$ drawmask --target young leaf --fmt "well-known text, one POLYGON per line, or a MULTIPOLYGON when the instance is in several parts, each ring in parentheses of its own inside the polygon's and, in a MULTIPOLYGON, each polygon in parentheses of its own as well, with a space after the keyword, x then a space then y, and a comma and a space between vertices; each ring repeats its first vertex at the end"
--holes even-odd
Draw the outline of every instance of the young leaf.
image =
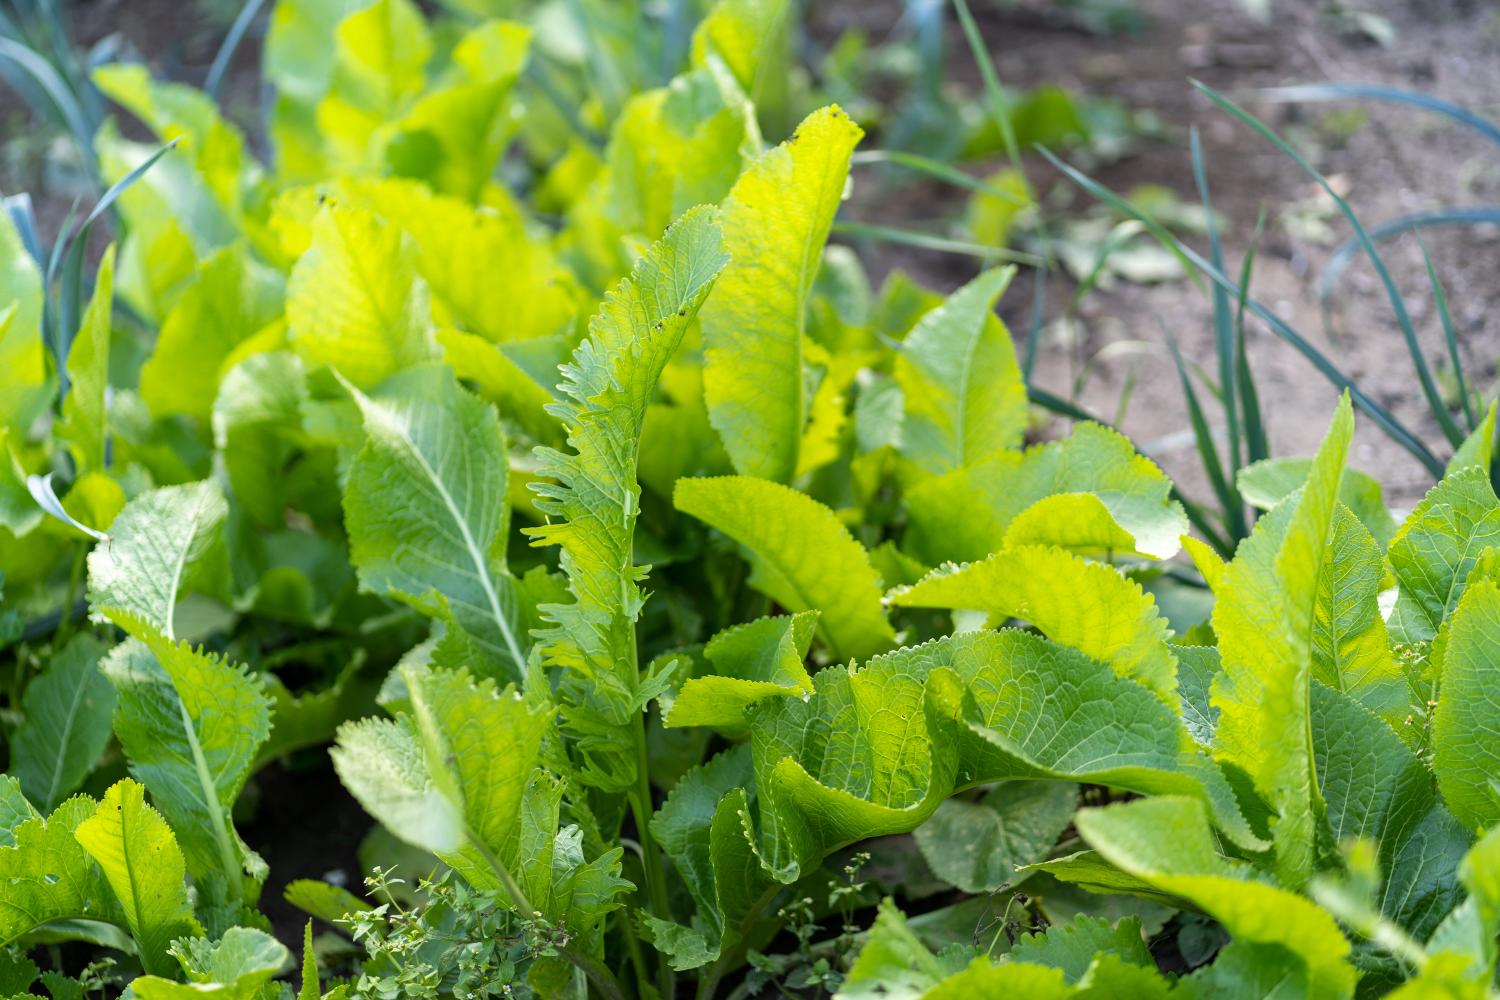
POLYGON ((674 506, 720 531, 745 547, 752 566, 751 584, 784 607, 795 611, 818 610, 820 630, 836 659, 863 658, 892 647, 896 638, 880 605, 880 583, 865 549, 854 539, 832 511, 804 494, 771 481, 745 476, 679 480, 674 493, 674 506))
POLYGON ((353 561, 365 591, 395 596, 431 616, 448 618, 472 640, 485 657, 472 665, 477 672, 519 682, 525 669, 525 637, 519 634, 504 561, 509 519, 507 446, 494 409, 462 389, 448 369, 440 367, 403 372, 373 398, 346 383, 363 413, 366 441, 349 468, 342 498, 353 561))
POLYGON ((43 294, 41 275, 35 262, 28 253, 9 211, 0 210, 0 302, 7 304, 0 308, 0 428, 27 429, 35 417, 39 398, 50 398, 45 372, 42 333, 43 294))
POLYGON ((1448 475, 1427 494, 1401 526, 1388 549, 1389 562, 1401 589, 1388 623, 1393 640, 1414 644, 1434 639, 1447 616, 1457 607, 1472 568, 1482 551, 1500 544, 1500 506, 1485 470, 1471 466, 1448 475))
POLYGON ((930 564, 978 561, 1006 544, 1048 544, 1093 553, 1135 553, 1154 558, 1168 558, 1176 552, 1188 526, 1181 506, 1170 498, 1172 484, 1150 460, 1136 454, 1127 438, 1097 424, 1081 423, 1066 440, 990 457, 975 465, 922 481, 905 492, 910 519, 904 546, 930 564))
POLYGON ((144 802, 144 787, 126 778, 109 788, 94 815, 76 827, 75 837, 102 870, 119 901, 145 971, 149 974, 169 974, 173 964, 167 951, 174 940, 200 933, 187 893, 185 863, 173 833, 161 815, 144 802))
POLYGON ((890 603, 899 606, 963 609, 987 612, 993 626, 1012 618, 1024 619, 1057 643, 1073 647, 1096 659, 1110 664, 1120 676, 1134 678, 1175 707, 1178 703, 1176 660, 1167 644, 1170 630, 1156 608, 1154 598, 1109 565, 1091 562, 1057 548, 1022 546, 1002 550, 977 563, 938 569, 913 586, 899 589, 889 595, 890 603))
POLYGON ((293 267, 287 290, 286 317, 291 345, 309 366, 328 365, 361 389, 370 389, 398 371, 436 357, 426 285, 417 274, 416 255, 410 241, 399 230, 364 210, 325 205, 313 220, 310 246, 293 267))
MULTIPOLYGON (((1271 458, 1256 462, 1240 470, 1236 486, 1246 502, 1263 511, 1268 511, 1293 494, 1306 482, 1312 467, 1312 460, 1305 458, 1271 458)), ((1345 468, 1339 487, 1339 501, 1350 509, 1366 527, 1383 551, 1396 531, 1396 524, 1384 502, 1382 489, 1377 479, 1354 468, 1345 468)))
POLYGON ((976 802, 955 798, 943 802, 928 821, 916 829, 914 839, 928 865, 939 878, 969 893, 989 893, 1017 880, 1016 867, 1043 860, 1070 822, 1078 803, 1078 786, 1065 782, 1025 781, 1001 783, 976 802))
MULTIPOLYGON (((553 627, 537 634, 547 659, 566 668, 560 691, 565 721, 571 717, 603 740, 600 752, 629 755, 634 746, 602 735, 628 722, 640 711, 634 623, 644 599, 638 587, 644 572, 634 564, 634 524, 639 511, 636 472, 642 423, 656 383, 727 259, 710 210, 698 209, 683 215, 639 261, 631 276, 613 288, 590 324, 590 337, 576 351, 560 388, 569 398, 552 409, 567 427, 572 454, 541 448, 539 474, 556 481, 534 483, 538 508, 556 521, 526 530, 537 545, 557 545, 574 603, 540 608, 553 627)), ((633 763, 611 762, 611 768, 585 771, 589 778, 616 787, 633 779, 633 763)))
POLYGON ((1140 920, 1130 916, 1114 924, 1107 920, 1079 913, 1070 924, 1055 924, 1044 933, 1022 934, 1011 951, 1012 960, 1062 969, 1069 982, 1077 982, 1086 975, 1097 956, 1109 955, 1136 966, 1154 969, 1155 961, 1145 947, 1140 920))
POLYGON ((1455 451, 1446 468, 1445 475, 1470 466, 1475 466, 1488 471, 1493 461, 1496 415, 1500 402, 1492 401, 1485 417, 1455 451))
POLYGON ((217 576, 209 556, 220 551, 222 522, 228 510, 222 493, 212 480, 158 489, 134 497, 111 525, 111 542, 96 546, 88 558, 90 607, 95 616, 113 621, 126 616, 136 619, 170 638, 173 634, 173 615, 178 599, 197 584, 217 576))
POLYGON ((1471 582, 1458 605, 1447 628, 1440 666, 1441 685, 1433 732, 1434 762, 1439 788, 1453 813, 1472 830, 1500 824, 1500 798, 1494 778, 1500 765, 1500 706, 1497 670, 1500 666, 1500 586, 1488 578, 1471 582))
POLYGON ((28 684, 22 706, 25 718, 11 736, 10 772, 18 779, 27 796, 47 814, 77 789, 98 761, 111 736, 110 720, 116 702, 113 688, 99 670, 99 661, 109 647, 86 633, 76 637, 53 656, 45 672, 28 684))
POLYGON ((992 310, 1015 273, 1014 266, 985 271, 921 318, 904 340, 896 360, 895 374, 906 401, 901 452, 920 466, 938 475, 1019 446, 1027 423, 1028 401, 1008 331, 992 310))
POLYGON ((1340 503, 1335 512, 1329 546, 1320 573, 1312 639, 1312 678, 1333 689, 1350 695, 1395 726, 1406 714, 1409 700, 1405 678, 1390 649, 1389 638, 1378 600, 1385 568, 1375 539, 1349 508, 1340 503))
POLYGON ((764 698, 810 695, 814 688, 804 664, 818 620, 818 611, 805 611, 789 616, 763 618, 719 632, 704 646, 704 655, 713 670, 687 679, 664 710, 663 723, 666 727, 703 726, 738 729, 744 726, 745 709, 764 698))
POLYGON ((1214 736, 1219 756, 1243 769, 1278 816, 1274 826, 1277 876, 1288 886, 1301 887, 1312 874, 1317 824, 1322 803, 1317 784, 1308 723, 1310 674, 1321 569, 1333 530, 1340 478, 1353 428, 1352 409, 1344 396, 1299 497, 1261 520, 1226 568, 1213 611, 1213 628, 1219 637, 1223 673, 1215 683, 1212 703, 1220 712, 1214 736))
POLYGON ((251 1000, 264 995, 265 985, 291 963, 291 955, 287 948, 265 931, 246 927, 230 927, 216 942, 202 936, 181 941, 174 951, 188 980, 186 984, 155 976, 140 977, 131 983, 131 991, 142 1000, 190 1000, 207 996, 220 1000, 251 1000))
POLYGON ((723 207, 724 245, 732 260, 704 306, 705 391, 710 417, 739 473, 785 482, 795 474, 806 411, 802 352, 807 302, 832 221, 847 180, 850 155, 863 132, 835 105, 810 114, 786 142, 756 159, 736 183, 723 207))
POLYGON ((1350 946, 1332 916, 1305 898, 1252 878, 1244 867, 1223 857, 1218 851, 1202 804, 1170 795, 1095 809, 1082 809, 1074 820, 1084 838, 1110 862, 1161 890, 1186 899, 1223 924, 1236 941, 1279 945, 1298 957, 1306 969, 1311 995, 1333 998, 1352 996, 1357 975, 1347 960, 1350 946))
POLYGON ((112 317, 115 251, 111 245, 100 264, 93 294, 81 320, 67 360, 67 369, 70 386, 63 405, 63 419, 58 431, 58 436, 69 444, 80 472, 100 470, 105 467, 106 409, 112 317))

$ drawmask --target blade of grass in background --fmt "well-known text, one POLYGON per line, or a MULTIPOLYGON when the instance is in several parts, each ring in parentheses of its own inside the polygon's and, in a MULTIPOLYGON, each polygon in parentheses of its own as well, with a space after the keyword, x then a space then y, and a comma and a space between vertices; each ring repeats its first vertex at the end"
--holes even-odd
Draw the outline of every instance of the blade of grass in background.
POLYGON ((1445 292, 1427 249, 1419 238, 1419 243, 1444 335, 1462 407, 1469 430, 1471 434, 1478 426, 1464 374, 1464 370, 1445 292))
POLYGON ((980 72, 989 106, 989 111, 999 130, 1003 147, 1012 168, 1021 180, 1027 198, 1034 202, 1035 194, 1026 175, 1015 135, 1010 108, 987 48, 965 0, 952 0, 973 58, 980 72))
POLYGON ((1043 264, 1042 258, 1026 252, 968 242, 896 227, 841 221, 836 221, 832 228, 833 233, 855 238, 864 238, 924 249, 970 256, 985 260, 999 260, 1037 267, 1043 264))
POLYGON ((1495 144, 1500 145, 1500 126, 1483 117, 1456 104, 1425 94, 1377 84, 1344 83, 1298 85, 1260 90, 1260 96, 1267 100, 1282 102, 1321 102, 1354 99, 1371 99, 1405 104, 1444 115, 1474 130, 1495 144))
POLYGON ((79 97, 52 63, 24 43, 10 37, 0 36, 0 61, 7 62, 19 71, 51 105, 52 114, 48 116, 46 108, 33 108, 35 112, 45 117, 54 117, 72 140, 84 165, 91 176, 96 175, 96 164, 93 147, 94 123, 90 119, 79 97))
POLYGON ((1453 446, 1461 442, 1464 436, 1442 399, 1419 343, 1413 324, 1394 280, 1369 235, 1346 200, 1339 195, 1325 177, 1292 146, 1257 118, 1226 97, 1199 81, 1192 81, 1195 87, 1221 109, 1268 140, 1313 178, 1338 207, 1355 232, 1356 236, 1385 288, 1391 307, 1400 327, 1425 397, 1435 418, 1453 446))
MULTIPOLYGON (((1245 308, 1262 320, 1279 336, 1303 354, 1337 389, 1349 391, 1353 402, 1375 421, 1385 433, 1421 462, 1435 478, 1441 477, 1444 467, 1420 439, 1383 406, 1367 394, 1333 362, 1263 304, 1246 294, 1244 301, 1245 308)), ((1130 203, 1046 150, 1041 148, 1040 153, 1054 166, 1091 195, 1133 218, 1140 220, 1163 245, 1181 257, 1189 266, 1233 294, 1241 295, 1241 288, 1212 264, 1130 203)))
POLYGON ((855 165, 888 163, 900 166, 967 189, 995 197, 1014 205, 1023 207, 1031 203, 1023 197, 968 174, 952 166, 924 156, 895 150, 871 150, 853 153, 851 163, 855 165))
POLYGON ((264 0, 247 0, 244 4, 225 37, 211 65, 204 84, 204 89, 208 96, 216 100, 225 75, 234 56, 255 18, 264 4, 264 0))
POLYGON ((1244 320, 1255 259, 1263 232, 1266 214, 1263 208, 1259 212, 1253 235, 1241 266, 1233 332, 1239 397, 1243 408, 1243 422, 1248 465, 1270 457, 1269 444, 1261 414, 1257 389, 1247 355, 1244 320))
MULTIPOLYGON (((1369 236, 1376 241, 1381 241, 1410 232, 1417 232, 1429 226, 1465 226, 1485 223, 1500 224, 1500 206, 1479 206, 1470 208, 1445 209, 1412 213, 1368 229, 1369 236)), ((1359 239, 1353 238, 1341 244, 1330 256, 1320 282, 1319 299, 1324 312, 1324 324, 1328 325, 1327 315, 1332 294, 1337 283, 1360 250, 1359 239)))
MULTIPOLYGON (((1243 505, 1237 491, 1236 481, 1242 458, 1240 430, 1234 331, 1229 294, 1223 287, 1216 285, 1212 289, 1213 321, 1220 389, 1225 418, 1227 441, 1227 491, 1220 497, 1225 505, 1226 527, 1235 538, 1243 538, 1246 533, 1243 505)), ((1209 189, 1199 133, 1195 125, 1189 133, 1194 178, 1204 212, 1211 261, 1218 270, 1224 271, 1222 246, 1209 189)), ((1172 349, 1185 385, 1186 379, 1174 340, 1172 349)))
POLYGON ((1239 501, 1238 495, 1227 481, 1213 437, 1198 396, 1183 360, 1177 341, 1165 324, 1159 320, 1175 366, 1187 406, 1192 431, 1198 453, 1211 487, 1220 504, 1225 527, 1233 538, 1243 537, 1243 526, 1234 524, 1232 518, 1239 501))

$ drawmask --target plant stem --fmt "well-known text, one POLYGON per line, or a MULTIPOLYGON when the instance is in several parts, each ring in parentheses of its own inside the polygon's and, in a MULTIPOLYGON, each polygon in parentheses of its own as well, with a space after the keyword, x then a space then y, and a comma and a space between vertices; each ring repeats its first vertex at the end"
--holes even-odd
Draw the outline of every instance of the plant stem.
MULTIPOLYGON (((650 912, 659 919, 671 921, 671 913, 666 891, 665 868, 651 832, 652 802, 649 774, 649 757, 646 743, 644 713, 636 713, 633 731, 637 754, 637 786, 628 796, 640 843, 650 912)), ((658 975, 662 997, 666 1000, 672 1000, 675 990, 675 974, 667 962, 663 960, 659 962, 658 975)))
POLYGON ((569 944, 557 946, 558 954, 581 970, 607 1000, 625 1000, 626 995, 617 978, 594 956, 569 944))

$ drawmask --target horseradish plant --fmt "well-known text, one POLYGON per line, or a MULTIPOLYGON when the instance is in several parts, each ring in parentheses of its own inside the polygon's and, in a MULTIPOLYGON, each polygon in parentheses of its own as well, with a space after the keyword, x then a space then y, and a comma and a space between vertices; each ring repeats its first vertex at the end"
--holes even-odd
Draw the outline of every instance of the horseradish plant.
MULTIPOLYGON (((508 100, 531 40, 524 25, 478 22, 437 46, 415 6, 385 0, 364 6, 280 3, 267 55, 277 160, 263 165, 200 95, 124 66, 100 70, 99 86, 177 148, 120 196, 124 239, 99 267, 91 303, 69 324, 23 230, 0 223, 5 454, 0 462, 0 566, 6 575, 8 765, 0 797, 0 994, 283 997, 292 951, 274 936, 263 847, 300 836, 344 858, 321 829, 260 829, 256 803, 328 760, 379 828, 361 845, 371 896, 308 878, 283 886, 285 899, 321 922, 302 935, 297 997, 484 995, 667 997, 831 990, 843 996, 1489 996, 1500 913, 1500 803, 1491 778, 1500 755, 1500 502, 1488 485, 1494 415, 1459 450, 1447 476, 1399 527, 1370 479, 1344 466, 1354 418, 1344 401, 1316 458, 1252 465, 1239 490, 1267 511, 1227 564, 1193 539, 1185 544, 1214 601, 1208 622, 1156 605, 1188 525, 1165 477, 1116 433, 1091 423, 1027 449, 1027 396, 1007 330, 993 314, 1011 271, 985 270, 945 300, 896 275, 873 294, 853 254, 826 244, 861 132, 836 106, 818 110, 767 151, 753 115, 758 3, 720 3, 695 36, 686 73, 626 100, 602 154, 575 146, 525 205, 489 179, 512 134, 540 144, 553 131, 508 100)), ((105 133, 99 159, 125 176, 151 152, 105 133)))

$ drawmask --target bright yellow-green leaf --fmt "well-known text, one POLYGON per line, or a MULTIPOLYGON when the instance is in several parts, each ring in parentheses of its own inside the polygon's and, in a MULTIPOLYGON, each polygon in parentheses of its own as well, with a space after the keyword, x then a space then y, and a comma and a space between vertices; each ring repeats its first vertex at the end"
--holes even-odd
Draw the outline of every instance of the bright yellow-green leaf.
POLYGON ((1260 520, 1250 538, 1241 543, 1217 591, 1212 623, 1219 640, 1224 673, 1216 681, 1212 701, 1220 714, 1215 735, 1218 756, 1242 768, 1275 811, 1276 873, 1285 885, 1301 888, 1312 874, 1321 801, 1317 784, 1309 731, 1309 690, 1320 577, 1334 523, 1340 477, 1354 426, 1348 396, 1342 397, 1332 424, 1299 497, 1260 520))
POLYGON ((1500 773, 1500 586, 1488 578, 1471 582, 1448 624, 1441 662, 1441 686, 1434 720, 1433 743, 1438 784, 1451 810, 1471 829, 1483 829, 1500 823, 1500 789, 1496 785, 1496 775, 1500 773))
POLYGON ((67 359, 69 385, 63 406, 63 419, 58 431, 59 437, 68 442, 81 472, 104 469, 105 445, 108 430, 106 404, 113 308, 114 248, 109 247, 100 265, 93 295, 84 314, 67 359))
POLYGON ((739 473, 787 482, 798 468, 798 448, 807 414, 803 370, 803 342, 808 298, 824 245, 846 183, 850 157, 863 132, 835 105, 810 114, 787 141, 759 158, 736 183, 722 209, 725 246, 732 259, 702 310, 705 348, 705 391, 711 419, 739 473))

